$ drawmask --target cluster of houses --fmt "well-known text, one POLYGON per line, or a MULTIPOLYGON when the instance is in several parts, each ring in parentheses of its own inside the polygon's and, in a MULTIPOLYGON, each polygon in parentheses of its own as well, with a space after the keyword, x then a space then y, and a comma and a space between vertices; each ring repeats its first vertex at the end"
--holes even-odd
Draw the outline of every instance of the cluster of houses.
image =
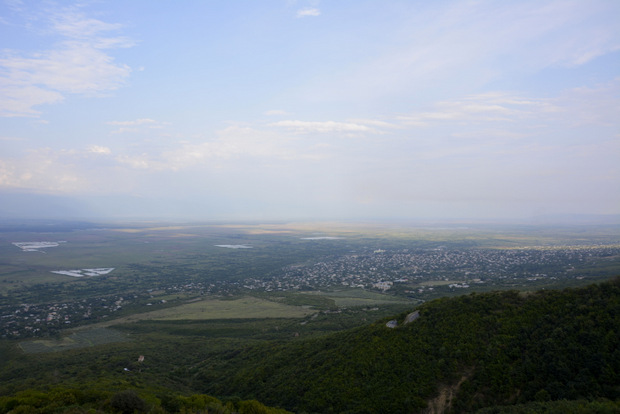
POLYGON ((9 338, 39 336, 52 334, 73 324, 78 324, 87 320, 95 320, 107 317, 112 313, 120 310, 127 301, 121 296, 102 298, 90 298, 72 302, 40 304, 23 304, 11 306, 2 306, 0 318, 0 338, 9 338))
POLYGON ((267 291, 276 291, 321 289, 338 286, 372 289, 386 291, 393 288, 395 284, 404 283, 414 286, 422 282, 435 281, 439 282, 458 281, 447 285, 452 289, 468 289, 471 283, 479 284, 502 279, 529 281, 545 278, 558 278, 566 275, 573 271, 575 265, 599 257, 620 254, 620 246, 611 246, 585 246, 547 247, 504 249, 436 249, 388 251, 380 249, 368 252, 338 256, 307 266, 289 266, 282 269, 279 273, 265 277, 248 278, 240 284, 247 289, 267 291))
MULTIPOLYGON (((402 284, 404 294, 420 294, 445 287, 453 290, 469 288, 474 283, 496 283, 503 280, 516 280, 522 283, 532 283, 538 280, 567 277, 581 278, 574 266, 620 256, 620 245, 604 245, 600 246, 578 246, 506 249, 452 249, 402 250, 394 251, 379 249, 366 252, 328 257, 315 264, 288 266, 270 275, 260 275, 242 280, 220 280, 207 282, 193 281, 165 284, 140 292, 88 298, 73 302, 38 304, 0 305, 0 338, 23 337, 48 335, 66 327, 108 317, 128 306, 155 305, 150 299, 155 295, 152 290, 157 289, 165 294, 182 293, 194 295, 234 295, 245 289, 260 291, 298 291, 347 287, 373 289, 384 292, 389 291, 402 284)), ((100 269, 82 269, 81 273, 94 272, 102 274, 109 273, 113 268, 100 269)))

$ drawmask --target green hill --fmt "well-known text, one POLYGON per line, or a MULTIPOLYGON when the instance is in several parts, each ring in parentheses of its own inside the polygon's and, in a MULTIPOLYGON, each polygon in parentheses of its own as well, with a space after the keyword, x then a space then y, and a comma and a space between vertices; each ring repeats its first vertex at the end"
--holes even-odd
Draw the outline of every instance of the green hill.
POLYGON ((5 342, 0 349, 0 413, 125 412, 182 413, 257 413, 284 412, 276 407, 299 413, 517 413, 620 413, 620 278, 603 283, 582 288, 527 293, 512 291, 478 294, 433 300, 417 308, 418 317, 405 324, 413 309, 360 327, 359 314, 326 314, 303 326, 298 318, 289 320, 146 321, 117 327, 131 333, 128 341, 48 353, 23 354, 14 342, 5 342), (149 356, 144 363, 134 362, 139 351, 149 356), (356 318, 357 327, 343 330, 350 318, 356 318), (319 331, 304 331, 314 324, 319 331))
MULTIPOLYGON (((399 315, 397 328, 388 328, 385 321, 312 340, 286 344, 276 347, 272 345, 249 349, 239 354, 229 362, 226 376, 205 366, 196 378, 205 391, 217 395, 234 394, 298 412, 339 413, 394 413, 417 412, 427 409, 431 412, 472 412, 487 407, 549 401, 606 399, 617 401, 620 397, 620 278, 609 282, 584 288, 559 291, 542 291, 525 295, 514 291, 472 295, 432 301, 419 308, 419 319, 403 325, 406 314, 399 315)), ((619 411, 618 404, 610 403, 619 411)))

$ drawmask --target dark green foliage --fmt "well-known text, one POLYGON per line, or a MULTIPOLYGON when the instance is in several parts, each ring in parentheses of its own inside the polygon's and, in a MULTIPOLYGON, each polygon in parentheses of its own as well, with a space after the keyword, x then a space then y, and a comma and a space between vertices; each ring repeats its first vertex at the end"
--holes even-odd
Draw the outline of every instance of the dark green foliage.
POLYGON ((88 390, 83 390, 63 388, 53 388, 47 392, 43 392, 34 390, 30 390, 19 392, 12 396, 8 396, 0 397, 0 413, 28 412, 42 414, 73 411, 77 412, 81 412, 87 409, 99 409, 104 406, 109 397, 108 393, 92 389, 88 390))
POLYGON ((574 401, 562 400, 550 402, 533 402, 525 404, 510 406, 490 407, 479 410, 475 414, 535 414, 539 413, 552 414, 609 414, 620 413, 620 402, 614 402, 605 400, 601 401, 594 401, 578 400, 574 401))
MULTIPOLYGON (((200 372, 195 378, 210 392, 222 395, 231 392, 297 411, 320 412, 417 412, 444 388, 452 384, 455 395, 451 409, 456 412, 471 412, 484 407, 533 401, 591 399, 604 397, 614 400, 620 399, 620 338, 616 333, 620 328, 620 279, 585 288, 560 291, 543 291, 525 296, 515 291, 473 295, 433 301, 420 307, 420 318, 411 324, 390 329, 385 326, 386 321, 316 339, 277 346, 252 348, 235 356, 228 366, 226 378, 215 372, 200 372)), ((399 322, 405 318, 403 314, 398 317, 399 322)))
POLYGON ((250 400, 248 401, 243 401, 238 404, 238 413, 241 414, 285 414, 287 411, 279 409, 270 408, 266 406, 255 400, 250 400))
POLYGON ((137 395, 135 391, 131 390, 126 390, 115 393, 110 400, 110 406, 113 411, 123 414, 142 413, 146 412, 149 408, 147 403, 137 395))
MULTIPOLYGON (((132 336, 134 341, 103 345, 96 350, 82 349, 30 356, 14 354, 0 375, 0 414, 15 412, 52 413, 85 410, 125 412, 113 399, 126 390, 133 389, 152 412, 188 413, 279 412, 263 405, 279 406, 296 412, 321 413, 420 413, 430 403, 438 405, 437 395, 453 395, 443 408, 452 413, 473 412, 487 408, 482 414, 540 412, 559 413, 618 412, 620 381, 620 278, 608 282, 583 288, 525 294, 514 291, 478 294, 434 300, 419 307, 420 317, 409 325, 402 324, 410 308, 398 315, 383 313, 383 319, 361 327, 362 311, 343 312, 299 320, 161 321, 144 322, 119 328, 132 336), (392 330, 385 323, 395 318, 400 325, 392 330), (205 391, 229 403, 201 394, 182 396, 205 391), (137 363, 137 355, 146 355, 145 362, 137 363), (17 392, 30 387, 45 390, 17 392), (344 326, 357 326, 343 331, 344 326)), ((146 409, 134 398, 134 408, 146 409)))
POLYGON ((148 413, 152 414, 177 413, 242 414, 287 414, 285 410, 268 407, 254 400, 224 403, 216 398, 201 394, 185 396, 169 393, 161 396, 161 405, 151 393, 144 396, 156 403, 149 404, 133 390, 129 389, 119 391, 110 396, 110 392, 103 392, 92 389, 81 390, 64 388, 56 388, 48 392, 43 392, 32 390, 21 392, 13 396, 0 397, 0 414, 28 413, 36 414, 75 413, 93 413, 97 412, 131 414, 148 413))

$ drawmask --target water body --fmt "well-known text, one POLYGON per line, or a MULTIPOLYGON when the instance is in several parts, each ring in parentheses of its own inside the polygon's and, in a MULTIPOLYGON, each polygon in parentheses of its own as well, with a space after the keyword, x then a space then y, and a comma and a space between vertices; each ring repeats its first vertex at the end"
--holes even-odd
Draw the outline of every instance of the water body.
POLYGON ((88 269, 70 270, 50 271, 53 273, 58 274, 75 277, 94 276, 98 276, 108 274, 116 268, 96 268, 94 269, 88 269))
POLYGON ((18 247, 24 251, 40 251, 40 249, 55 247, 59 246, 60 243, 65 243, 65 241, 56 242, 38 241, 36 242, 13 242, 12 244, 18 247))
POLYGON ((244 245, 214 245, 217 247, 227 248, 234 249, 248 249, 252 248, 252 246, 244 245))

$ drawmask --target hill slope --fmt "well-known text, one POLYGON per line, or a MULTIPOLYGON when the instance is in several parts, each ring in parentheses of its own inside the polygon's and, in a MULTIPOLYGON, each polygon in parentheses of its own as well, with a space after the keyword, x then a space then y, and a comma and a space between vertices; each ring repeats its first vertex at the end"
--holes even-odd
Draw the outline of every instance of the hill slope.
POLYGON ((386 321, 308 341, 248 349, 230 359, 226 377, 209 368, 209 361, 205 361, 194 378, 195 384, 209 393, 220 395, 234 394, 298 412, 367 413, 441 411, 470 412, 489 406, 526 403, 531 401, 592 399, 603 398, 614 400, 620 399, 620 279, 584 288, 559 291, 542 291, 527 295, 511 292, 478 294, 429 302, 419 308, 420 317, 412 323, 402 324, 406 314, 398 315, 399 327, 387 328, 386 321))

